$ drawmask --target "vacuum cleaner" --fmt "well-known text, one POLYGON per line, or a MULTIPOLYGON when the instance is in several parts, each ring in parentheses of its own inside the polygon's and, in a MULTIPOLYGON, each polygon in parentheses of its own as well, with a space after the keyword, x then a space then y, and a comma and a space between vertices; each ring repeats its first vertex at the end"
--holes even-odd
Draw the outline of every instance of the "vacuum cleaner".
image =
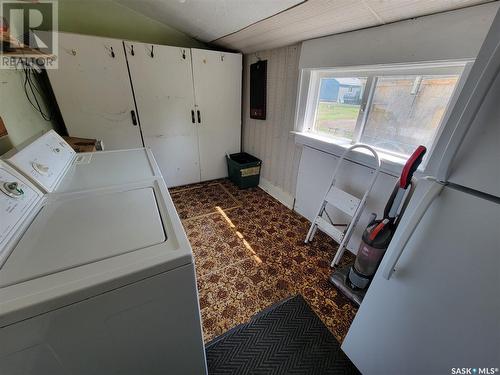
POLYGON ((421 163, 426 151, 425 146, 418 146, 414 152, 407 161, 388 201, 384 210, 384 214, 382 219, 378 219, 376 214, 372 213, 369 223, 363 234, 362 239, 354 264, 343 268, 335 269, 330 278, 330 282, 343 292, 347 297, 359 306, 360 305, 386 251, 412 194, 414 187, 413 174, 421 163))

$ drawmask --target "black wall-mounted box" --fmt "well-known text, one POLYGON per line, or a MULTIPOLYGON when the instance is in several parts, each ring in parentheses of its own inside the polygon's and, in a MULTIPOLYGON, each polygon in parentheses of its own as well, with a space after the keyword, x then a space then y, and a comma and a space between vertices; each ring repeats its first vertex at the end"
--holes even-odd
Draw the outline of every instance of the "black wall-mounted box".
POLYGON ((266 118, 267 87, 267 60, 259 61, 250 65, 250 118, 265 120, 266 118))

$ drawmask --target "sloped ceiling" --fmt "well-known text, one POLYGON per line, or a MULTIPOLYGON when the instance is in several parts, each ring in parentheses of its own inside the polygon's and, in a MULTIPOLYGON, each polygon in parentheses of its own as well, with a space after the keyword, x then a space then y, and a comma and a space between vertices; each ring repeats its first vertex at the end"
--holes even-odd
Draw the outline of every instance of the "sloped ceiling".
POLYGON ((151 18, 173 27, 200 41, 209 42, 242 29, 254 23, 274 15, 298 4, 304 0, 114 0, 117 2, 151 18))
POLYGON ((330 1, 320 0, 309 0, 301 5, 228 36, 216 40, 215 44, 219 46, 238 50, 247 53, 283 46, 309 39, 371 27, 415 17, 456 9, 488 2, 484 0, 334 0, 330 1))
POLYGON ((159 21, 170 25, 201 41, 210 42, 218 46, 247 53, 288 45, 305 40, 333 34, 341 33, 431 14, 448 11, 490 2, 492 0, 311 0, 303 1, 281 0, 114 0, 122 4, 159 21))

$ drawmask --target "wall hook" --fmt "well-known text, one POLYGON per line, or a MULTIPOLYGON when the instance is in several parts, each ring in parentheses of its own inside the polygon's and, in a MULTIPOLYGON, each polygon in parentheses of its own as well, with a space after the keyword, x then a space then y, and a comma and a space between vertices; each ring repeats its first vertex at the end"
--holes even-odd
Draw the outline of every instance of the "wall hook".
POLYGON ((221 56, 221 60, 223 63, 225 55, 224 54, 221 54, 220 58, 221 56))
POLYGON ((152 45, 151 48, 150 54, 151 58, 154 58, 154 45, 152 45))
POLYGON ((130 52, 132 56, 135 56, 134 47, 135 46, 131 45, 131 49, 130 52))
POLYGON ((77 54, 77 50, 76 49, 72 49, 71 52, 73 56, 76 56, 77 54))
POLYGON ((115 58, 115 54, 113 48, 114 47, 110 47, 111 55, 112 58, 115 58))
POLYGON ((184 49, 182 51, 182 58, 185 59, 186 59, 186 53, 184 49))

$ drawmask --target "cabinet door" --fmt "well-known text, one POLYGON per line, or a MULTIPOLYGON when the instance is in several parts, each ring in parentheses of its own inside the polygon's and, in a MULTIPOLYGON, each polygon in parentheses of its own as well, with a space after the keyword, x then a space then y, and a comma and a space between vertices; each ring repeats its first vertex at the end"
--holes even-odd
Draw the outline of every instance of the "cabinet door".
POLYGON ((50 81, 65 123, 69 135, 78 137, 102 139, 105 148, 110 150, 143 147, 138 123, 134 124, 132 117, 132 113, 135 109, 122 41, 113 39, 71 34, 59 33, 59 56, 58 69, 47 70, 50 81))
POLYGON ((201 170, 201 180, 208 180, 227 177, 227 168, 225 160, 225 154, 239 152, 241 145, 241 95, 242 59, 240 54, 228 53, 196 49, 192 49, 192 56, 195 94, 197 109, 200 113, 200 121, 198 129, 201 170))
POLYGON ((190 49, 129 42, 125 42, 125 48, 129 65, 145 146, 151 148, 164 178, 169 187, 192 183, 200 181, 200 174, 197 126, 195 122, 193 86, 190 49))

